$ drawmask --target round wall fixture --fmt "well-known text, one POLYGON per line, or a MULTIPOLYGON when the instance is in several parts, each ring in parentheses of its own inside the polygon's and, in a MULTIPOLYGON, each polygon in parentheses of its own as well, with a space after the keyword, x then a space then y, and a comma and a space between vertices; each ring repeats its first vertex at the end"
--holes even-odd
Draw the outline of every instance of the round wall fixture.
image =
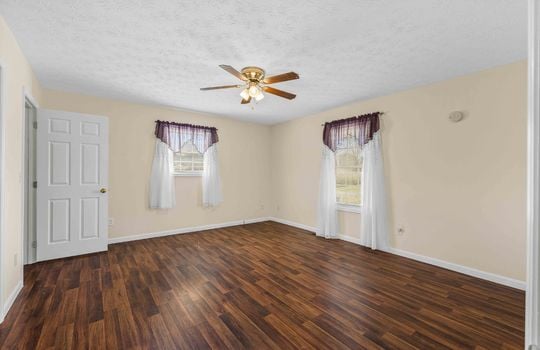
POLYGON ((456 123, 460 121, 464 118, 464 113, 460 111, 455 111, 449 114, 449 120, 455 123, 456 123))

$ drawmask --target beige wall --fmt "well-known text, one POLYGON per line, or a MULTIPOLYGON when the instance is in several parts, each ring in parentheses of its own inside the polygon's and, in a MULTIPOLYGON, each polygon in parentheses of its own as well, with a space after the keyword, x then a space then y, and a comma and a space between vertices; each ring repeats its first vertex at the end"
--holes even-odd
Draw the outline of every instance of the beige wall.
MULTIPOLYGON (((518 62, 431 85, 348 105, 278 125, 272 127, 272 170, 275 217, 310 226, 316 226, 316 211, 323 122, 375 111, 383 111, 382 128, 385 168, 389 201, 391 245, 396 248, 520 280, 525 280, 526 228, 526 62, 518 62), (465 111, 466 117, 461 123, 451 123, 448 119, 449 112, 457 110, 465 111), (394 235, 400 225, 406 230, 403 236, 394 235)), ((341 213, 342 234, 359 237, 359 214, 341 213)))
POLYGON ((1 306, 22 279, 22 258, 21 254, 22 244, 22 205, 23 189, 22 182, 23 166, 22 155, 23 121, 24 108, 23 103, 23 91, 25 90, 35 98, 38 103, 41 99, 40 88, 30 66, 22 53, 11 32, 0 15, 0 62, 4 81, 3 102, 3 114, 5 131, 4 148, 5 146, 4 195, 5 209, 3 227, 5 234, 0 255, 2 259, 4 285, 2 286, 3 298, 1 306))
POLYGON ((109 216, 115 220, 109 232, 110 238, 189 227, 269 216, 271 208, 270 167, 270 127, 263 125, 243 122, 196 113, 54 91, 43 89, 43 108, 54 109, 109 116, 110 133, 109 190, 109 216), (219 138, 218 150, 224 197, 225 201, 215 209, 204 209, 201 204, 201 177, 176 177, 176 191, 177 207, 170 210, 151 210, 148 206, 148 195, 149 179, 155 144, 154 128, 156 119, 197 124, 217 127, 219 138))

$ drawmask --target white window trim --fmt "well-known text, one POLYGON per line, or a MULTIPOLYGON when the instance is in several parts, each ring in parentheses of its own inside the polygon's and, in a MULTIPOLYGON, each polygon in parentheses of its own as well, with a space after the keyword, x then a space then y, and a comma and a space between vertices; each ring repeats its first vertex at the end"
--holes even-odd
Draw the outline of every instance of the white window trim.
MULTIPOLYGON (((361 204, 357 204, 341 203, 337 202, 337 209, 338 211, 355 213, 361 213, 362 208, 361 204)), ((336 174, 337 172, 337 152, 340 150, 346 150, 350 148, 344 148, 340 149, 338 148, 335 153, 336 155, 336 174)), ((346 166, 344 167, 351 168, 358 168, 355 166, 346 166)))
POLYGON ((361 205, 347 204, 341 203, 337 203, 337 209, 338 211, 356 213, 361 213, 362 207, 361 205))
MULTIPOLYGON (((181 172, 175 171, 174 166, 173 167, 173 176, 177 177, 198 177, 202 176, 203 170, 194 170, 179 171, 181 172)), ((183 152, 181 150, 177 152, 174 152, 173 157, 175 157, 177 153, 178 154, 183 152)), ((199 154, 204 157, 205 156, 201 153, 195 148, 197 152, 199 154)), ((186 145, 189 141, 182 145, 181 149, 186 145)), ((192 141, 191 144, 195 147, 195 146, 192 141)), ((192 152, 187 153, 192 155, 192 152)), ((193 162, 191 164, 193 165, 193 162)))
POLYGON ((186 172, 182 172, 178 173, 178 172, 173 173, 173 176, 178 177, 198 177, 202 176, 203 171, 184 171, 186 172))

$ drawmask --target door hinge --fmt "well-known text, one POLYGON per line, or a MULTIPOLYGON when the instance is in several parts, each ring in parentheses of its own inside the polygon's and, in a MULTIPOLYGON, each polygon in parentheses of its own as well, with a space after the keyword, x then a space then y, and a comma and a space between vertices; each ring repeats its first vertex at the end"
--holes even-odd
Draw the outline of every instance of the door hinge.
POLYGON ((33 181, 33 188, 37 188, 37 183, 38 185, 37 181, 33 181))
POLYGON ((36 248, 37 247, 37 243, 38 242, 34 241, 32 243, 32 248, 36 248))
POLYGON ((38 128, 38 123, 39 122, 35 121, 33 123, 33 128, 36 129, 38 128))

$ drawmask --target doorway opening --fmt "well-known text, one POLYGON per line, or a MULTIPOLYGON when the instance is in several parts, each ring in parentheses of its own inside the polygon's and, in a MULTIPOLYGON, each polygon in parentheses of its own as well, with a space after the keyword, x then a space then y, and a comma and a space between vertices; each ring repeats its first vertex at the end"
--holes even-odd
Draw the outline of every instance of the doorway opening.
POLYGON ((36 150, 37 110, 35 104, 29 98, 25 97, 25 119, 24 123, 25 127, 24 150, 24 204, 23 237, 23 264, 30 264, 36 262, 36 190, 37 186, 36 175, 36 150))

